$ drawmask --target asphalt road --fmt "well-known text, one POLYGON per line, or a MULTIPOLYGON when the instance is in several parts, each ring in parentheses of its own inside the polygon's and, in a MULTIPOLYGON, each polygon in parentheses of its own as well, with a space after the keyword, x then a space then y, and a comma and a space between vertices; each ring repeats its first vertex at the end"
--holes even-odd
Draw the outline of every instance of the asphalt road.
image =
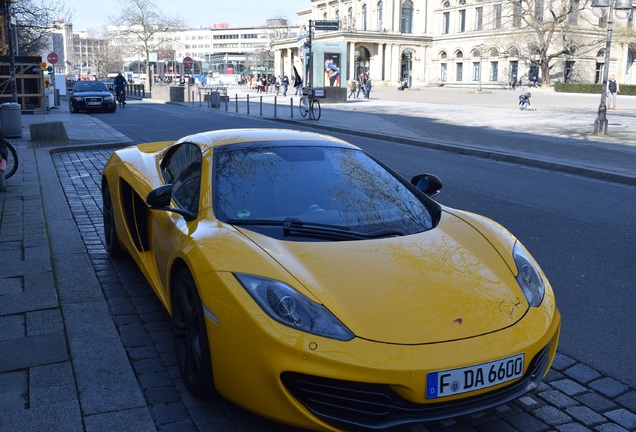
MULTIPOLYGON (((433 173, 441 177, 445 185, 437 199, 443 204, 483 214, 503 224, 527 246, 544 269, 557 294, 557 303, 563 315, 563 325, 559 351, 602 372, 632 387, 636 386, 636 376, 633 372, 636 356, 636 316, 631 312, 636 300, 633 282, 636 278, 633 249, 629 245, 636 244, 636 188, 557 172, 364 138, 353 135, 339 136, 369 151, 407 177, 423 172, 433 173)), ((138 142, 174 140, 189 134, 212 129, 242 127, 291 127, 262 120, 229 115, 220 112, 179 106, 132 103, 114 115, 104 115, 99 118, 138 142)))

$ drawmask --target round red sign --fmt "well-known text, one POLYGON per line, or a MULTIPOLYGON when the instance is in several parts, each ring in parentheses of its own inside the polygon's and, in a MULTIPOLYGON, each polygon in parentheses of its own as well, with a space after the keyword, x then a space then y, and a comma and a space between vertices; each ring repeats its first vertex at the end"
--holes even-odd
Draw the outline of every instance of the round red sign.
POLYGON ((58 56, 56 53, 52 52, 50 53, 49 53, 47 57, 47 61, 51 64, 55 65, 58 61, 58 56))
POLYGON ((190 57, 187 57, 183 58, 183 66, 186 67, 192 67, 193 65, 193 59, 190 57))

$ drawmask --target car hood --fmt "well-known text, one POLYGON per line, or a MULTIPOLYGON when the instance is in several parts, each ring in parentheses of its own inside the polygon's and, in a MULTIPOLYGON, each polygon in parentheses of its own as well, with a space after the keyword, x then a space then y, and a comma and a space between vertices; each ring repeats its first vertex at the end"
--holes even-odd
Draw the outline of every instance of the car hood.
POLYGON ((84 91, 82 92, 73 92, 72 96, 75 97, 85 97, 83 98, 90 97, 104 97, 113 95, 109 92, 99 91, 84 91))
POLYGON ((297 242, 276 240, 243 228, 239 229, 281 265, 316 299, 323 304, 333 313, 358 337, 379 342, 402 344, 424 344, 463 339, 497 331, 512 325, 523 317, 528 305, 510 267, 511 261, 504 256, 513 252, 506 246, 514 243, 499 241, 502 233, 485 223, 478 226, 488 229, 483 234, 459 217, 444 211, 440 224, 434 229, 415 235, 375 240, 332 242, 297 242))

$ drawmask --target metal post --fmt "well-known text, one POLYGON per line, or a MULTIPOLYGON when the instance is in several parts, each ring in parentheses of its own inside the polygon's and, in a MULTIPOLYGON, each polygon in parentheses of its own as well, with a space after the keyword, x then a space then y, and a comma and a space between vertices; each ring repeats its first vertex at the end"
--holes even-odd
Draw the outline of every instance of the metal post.
POLYGON ((263 98, 264 97, 260 96, 260 116, 264 115, 263 114, 263 98))
POLYGON ((293 112, 294 105, 293 101, 293 97, 291 97, 290 100, 290 116, 293 120, 294 117, 293 112))
POLYGON ((278 117, 277 116, 277 96, 274 96, 274 118, 278 117))
POLYGON ((238 101, 238 94, 235 94, 235 111, 237 114, 239 110, 238 101))
POLYGON ((606 101, 609 71, 610 53, 612 33, 612 29, 614 6, 614 0, 610 0, 607 27, 607 35, 605 57, 605 62, 603 72, 603 78, 601 92, 601 100, 599 105, 597 118, 594 124, 594 135, 607 135, 608 123, 606 115, 607 110, 606 101))
POLYGON ((250 99, 249 101, 250 96, 251 95, 247 94, 247 113, 249 116, 250 112, 250 99))
POLYGON ((5 0, 5 25, 6 33, 8 41, 8 48, 10 64, 10 81, 12 98, 13 102, 18 103, 17 90, 16 78, 15 63, 15 54, 13 46, 14 42, 13 37, 10 30, 11 22, 11 15, 10 10, 11 4, 10 0, 5 0))

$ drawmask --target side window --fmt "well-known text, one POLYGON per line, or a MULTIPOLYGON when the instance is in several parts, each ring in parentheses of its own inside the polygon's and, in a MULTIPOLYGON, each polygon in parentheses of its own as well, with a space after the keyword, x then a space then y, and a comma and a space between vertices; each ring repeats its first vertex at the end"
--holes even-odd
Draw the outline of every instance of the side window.
POLYGON ((165 183, 173 185, 172 195, 179 207, 184 208, 194 213, 198 212, 199 199, 200 195, 200 185, 202 162, 202 156, 200 148, 196 145, 188 143, 184 143, 179 146, 169 154, 162 164, 162 172, 165 183))

